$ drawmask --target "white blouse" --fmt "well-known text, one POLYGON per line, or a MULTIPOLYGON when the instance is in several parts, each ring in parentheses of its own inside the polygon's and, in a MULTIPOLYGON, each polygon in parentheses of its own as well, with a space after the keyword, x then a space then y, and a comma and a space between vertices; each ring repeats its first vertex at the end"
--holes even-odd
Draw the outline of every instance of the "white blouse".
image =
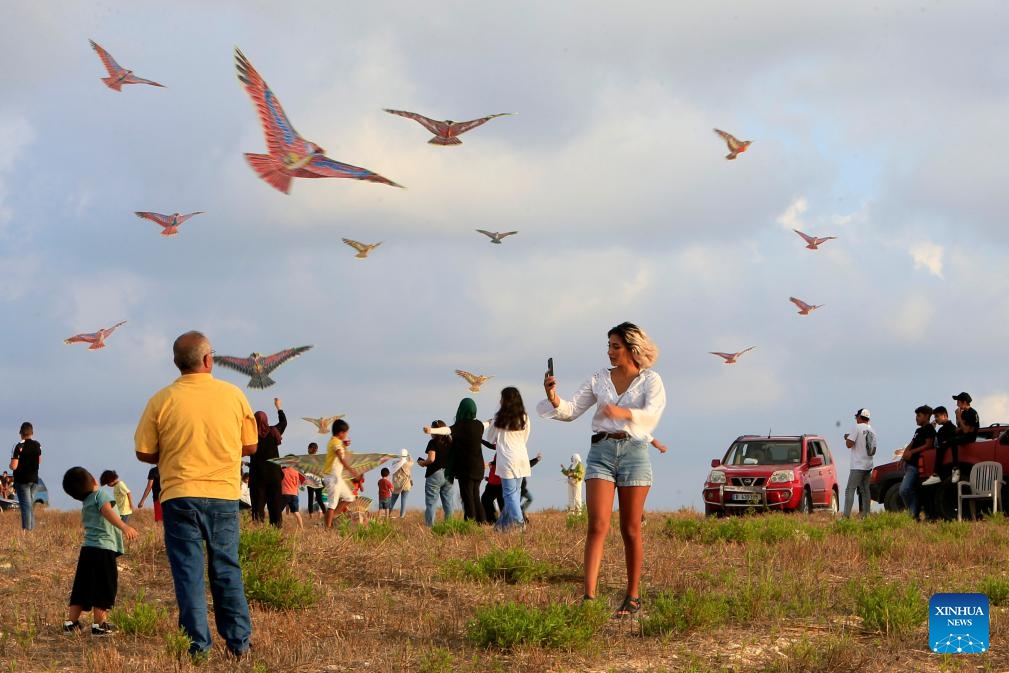
POLYGON ((617 394, 610 375, 610 370, 606 368, 595 373, 579 387, 570 401, 561 399, 558 407, 554 408, 547 398, 537 404, 537 412, 541 417, 564 421, 571 421, 578 418, 593 404, 597 405, 592 421, 592 432, 627 432, 632 438, 644 441, 651 441, 653 432, 659 421, 666 405, 666 397, 661 377, 651 369, 642 369, 623 394, 617 394), (607 418, 601 409, 610 403, 629 410, 631 414, 631 420, 607 418))

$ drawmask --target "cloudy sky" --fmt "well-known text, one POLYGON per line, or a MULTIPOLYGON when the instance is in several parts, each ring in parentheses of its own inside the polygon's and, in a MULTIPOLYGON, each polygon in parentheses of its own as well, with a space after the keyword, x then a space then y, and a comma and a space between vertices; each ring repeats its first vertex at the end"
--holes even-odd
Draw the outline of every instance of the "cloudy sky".
MULTIPOLYGON (((292 419, 281 450, 300 453, 317 435, 300 417, 346 413, 357 449, 422 452, 424 423, 451 416, 467 389, 456 368, 495 376, 476 397, 481 416, 493 415, 501 386, 518 385, 530 409, 541 397, 545 358, 552 355, 563 396, 605 364, 606 331, 626 319, 643 326, 658 344, 669 404, 656 433, 671 452, 653 456, 656 479, 649 509, 701 508, 699 491, 710 462, 742 433, 825 433, 837 456, 842 488, 849 464, 841 436, 858 407, 869 406, 885 453, 910 438, 917 405, 946 403, 961 389, 972 393, 983 422, 1009 421, 1009 386, 1001 375, 1002 346, 1009 340, 1005 163, 999 146, 1009 109, 1005 2, 604 2, 424 3, 243 2, 14 2, 6 3, 0 32, 0 300, 6 319, 0 340, 0 422, 13 446, 21 420, 34 421, 56 506, 73 506, 58 486, 65 468, 117 469, 139 498, 147 470, 133 456, 134 425, 150 394, 176 377, 169 350, 176 335, 191 328, 206 331, 218 353, 240 356, 311 343, 315 349, 279 369, 267 391, 247 391, 254 408, 270 409, 277 394, 292 419), (345 180, 297 180, 287 197, 256 178, 241 154, 266 151, 256 113, 235 77, 233 47, 240 47, 279 97, 297 130, 337 160, 368 167, 408 189, 345 180), (387 107, 458 120, 514 111, 464 136, 461 147, 434 147, 419 124, 383 113, 387 107), (166 85, 110 91, 88 39, 101 43, 124 66, 166 85), (132 211, 206 211, 167 239, 132 211), (61 341, 127 319, 101 352, 61 341), (729 163, 714 126, 754 141, 750 151, 729 163), (792 229, 839 237, 818 251, 806 250, 792 229), (384 244, 362 263, 340 237, 384 244), (707 353, 757 347, 730 367, 707 353), (825 307, 803 318, 787 300, 793 295, 825 307), (498 247, 474 231, 519 230, 498 247)), ((534 419, 530 449, 545 456, 531 484, 538 506, 564 505, 559 463, 588 450, 589 417, 567 424, 534 419)), ((247 378, 218 368, 216 375, 244 386, 247 378)))

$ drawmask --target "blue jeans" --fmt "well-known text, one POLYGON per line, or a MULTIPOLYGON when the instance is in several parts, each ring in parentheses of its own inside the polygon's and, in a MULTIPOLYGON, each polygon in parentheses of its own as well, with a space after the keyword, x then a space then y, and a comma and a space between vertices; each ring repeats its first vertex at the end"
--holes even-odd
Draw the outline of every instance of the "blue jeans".
POLYGON ((33 530, 35 526, 35 517, 33 508, 37 487, 37 483, 32 482, 30 483, 19 483, 15 484, 15 488, 21 514, 21 525, 24 530, 33 530))
POLYGON ((917 466, 911 465, 905 465, 905 473, 899 491, 901 497, 908 509, 913 519, 918 520, 920 512, 920 506, 918 492, 918 483, 919 471, 917 466))
POLYGON ((175 498, 162 502, 165 542, 179 608, 179 623, 191 640, 190 655, 209 651, 212 643, 208 622, 204 575, 204 543, 206 544, 207 570, 214 607, 217 630, 232 653, 243 653, 248 650, 252 628, 238 556, 239 532, 238 501, 207 498, 175 498))
POLYGON ((498 530, 505 530, 513 526, 521 526, 524 522, 523 512, 521 506, 521 500, 520 496, 522 477, 509 479, 503 478, 501 480, 502 492, 504 503, 501 513, 495 525, 498 530))
POLYGON ((398 493, 394 492, 392 496, 391 509, 395 509, 395 508, 398 499, 400 503, 400 518, 403 518, 405 515, 406 503, 409 490, 405 490, 398 493))
POLYGON ((433 527, 437 502, 440 496, 445 521, 451 519, 453 515, 453 499, 452 484, 445 480, 444 469, 440 469, 425 480, 425 526, 433 527))

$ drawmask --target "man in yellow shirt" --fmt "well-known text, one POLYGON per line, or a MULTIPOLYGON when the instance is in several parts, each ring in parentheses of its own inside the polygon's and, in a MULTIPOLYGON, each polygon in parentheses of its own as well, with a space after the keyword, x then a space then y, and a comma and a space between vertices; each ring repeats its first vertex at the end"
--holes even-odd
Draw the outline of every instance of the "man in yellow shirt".
POLYGON ((166 546, 179 608, 179 623, 191 640, 190 655, 196 659, 209 653, 212 643, 208 622, 204 578, 204 542, 209 556, 209 573, 217 630, 225 640, 229 654, 241 658, 249 649, 251 624, 238 557, 241 457, 255 453, 259 441, 256 423, 248 401, 240 388, 212 377, 213 359, 212 345, 202 333, 192 331, 179 336, 173 344, 174 361, 182 376, 150 398, 136 429, 135 447, 138 460, 158 465, 161 481, 161 500, 166 546))

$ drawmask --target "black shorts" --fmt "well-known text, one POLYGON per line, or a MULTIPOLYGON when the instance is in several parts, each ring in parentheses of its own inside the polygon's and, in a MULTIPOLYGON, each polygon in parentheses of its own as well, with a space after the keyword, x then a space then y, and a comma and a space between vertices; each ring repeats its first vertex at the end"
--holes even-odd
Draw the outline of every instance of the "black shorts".
POLYGON ((299 497, 296 493, 292 495, 282 495, 282 500, 283 508, 286 508, 291 514, 298 513, 299 509, 299 497))
POLYGON ((90 611, 95 607, 102 609, 112 609, 117 594, 118 572, 116 563, 117 553, 109 550, 85 546, 81 548, 70 598, 69 605, 81 606, 84 612, 90 611))

